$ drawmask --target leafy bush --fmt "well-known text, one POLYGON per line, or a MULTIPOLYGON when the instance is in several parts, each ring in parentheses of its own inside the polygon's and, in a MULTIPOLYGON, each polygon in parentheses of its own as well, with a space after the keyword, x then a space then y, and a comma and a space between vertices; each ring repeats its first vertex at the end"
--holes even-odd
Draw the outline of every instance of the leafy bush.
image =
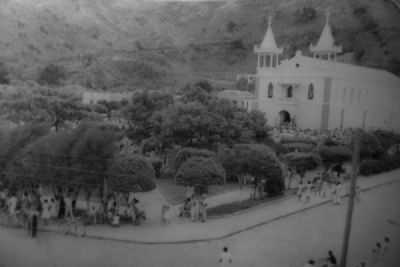
POLYGON ((378 131, 374 131, 373 134, 377 139, 380 145, 384 151, 386 151, 394 145, 399 144, 400 144, 400 134, 399 134, 392 132, 381 130, 376 130, 378 131))
POLYGON ((382 173, 383 172, 389 171, 400 168, 400 155, 395 155, 397 156, 386 157, 382 159, 378 160, 372 159, 362 161, 360 165, 360 174, 365 176, 382 173))
POLYGON ((226 174, 223 166, 214 159, 210 158, 198 157, 195 156, 190 158, 181 165, 177 173, 175 178, 178 184, 189 185, 200 185, 221 184, 225 182, 226 178, 226 174))
POLYGON ((215 158, 216 154, 213 152, 208 150, 185 147, 178 151, 174 160, 173 167, 176 171, 180 168, 182 164, 190 158, 193 157, 211 158, 215 158))
POLYGON ((64 68, 60 66, 52 64, 51 64, 47 66, 41 71, 41 72, 39 76, 38 81, 40 84, 55 85, 60 85, 63 80, 65 80, 66 76, 66 72, 64 68))
POLYGON ((114 158, 108 171, 109 177, 108 183, 114 191, 123 192, 145 192, 153 190, 156 186, 154 181, 155 177, 155 172, 153 168, 151 163, 145 158, 141 156, 137 155, 129 154, 117 154, 114 158))
POLYGON ((287 154, 283 157, 289 166, 298 170, 312 170, 316 168, 319 165, 320 161, 318 155, 311 153, 297 152, 293 152, 287 154))
POLYGON ((360 143, 361 141, 360 150, 360 157, 363 158, 377 158, 381 156, 384 152, 384 150, 380 143, 379 139, 373 134, 372 134, 364 132, 361 134, 361 138, 360 143))
POLYGON ((321 146, 319 150, 319 154, 320 154, 322 160, 326 163, 333 163, 344 162, 350 160, 352 157, 352 152, 349 147, 343 146, 321 146))

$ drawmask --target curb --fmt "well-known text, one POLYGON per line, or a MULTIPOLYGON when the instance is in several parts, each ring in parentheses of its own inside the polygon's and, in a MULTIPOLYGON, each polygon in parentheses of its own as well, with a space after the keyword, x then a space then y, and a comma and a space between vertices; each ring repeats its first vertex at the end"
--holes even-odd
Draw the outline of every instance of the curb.
MULTIPOLYGON (((323 206, 332 202, 330 199, 318 203, 272 218, 238 230, 234 231, 230 233, 214 237, 197 239, 193 239, 172 241, 143 241, 132 239, 124 239, 108 237, 104 237, 96 235, 92 235, 88 234, 83 237, 88 239, 106 241, 110 241, 122 243, 142 245, 175 245, 193 243, 203 243, 222 240, 259 227, 270 224, 277 221, 290 217, 297 214, 323 206)), ((370 191, 381 187, 393 184, 400 182, 398 179, 393 181, 389 181, 385 183, 377 184, 367 188, 362 189, 361 191, 364 192, 370 191)), ((64 235, 64 233, 58 230, 47 229, 38 229, 38 231, 43 232, 55 233, 57 234, 64 235)), ((5 227, 12 228, 21 228, 16 226, 11 226, 0 223, 0 225, 5 227)), ((346 198, 350 195, 348 193, 342 196, 346 198)), ((257 206, 253 209, 261 207, 257 206)), ((244 211, 250 211, 248 209, 244 211)))

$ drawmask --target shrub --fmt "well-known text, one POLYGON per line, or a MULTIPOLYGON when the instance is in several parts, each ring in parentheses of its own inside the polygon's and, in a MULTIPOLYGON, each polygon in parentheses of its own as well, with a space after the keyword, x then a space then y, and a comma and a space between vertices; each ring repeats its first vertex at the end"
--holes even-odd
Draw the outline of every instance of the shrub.
POLYGON ((283 144, 284 147, 288 149, 287 150, 291 152, 295 152, 296 150, 299 152, 311 152, 314 148, 315 147, 313 144, 307 143, 286 143, 288 144, 283 144))
POLYGON ((400 144, 400 134, 399 134, 392 132, 381 130, 376 130, 378 131, 374 131, 373 134, 375 136, 383 150, 386 151, 394 145, 399 144, 400 144))
POLYGON ((361 141, 360 150, 360 157, 363 158, 377 158, 381 156, 384 152, 384 150, 380 143, 378 138, 373 134, 367 133, 365 132, 361 134, 361 138, 360 143, 361 141))
POLYGON ((283 158, 287 162, 288 166, 294 168, 298 170, 312 170, 316 168, 319 165, 320 161, 318 155, 312 153, 296 152, 286 154, 283 158))
POLYGON ((281 143, 283 144, 292 143, 301 143, 312 144, 316 144, 316 140, 311 139, 313 138, 307 137, 294 136, 288 135, 282 135, 281 139, 281 143))
POLYGON ((379 160, 374 159, 364 160, 361 162, 360 167, 360 174, 365 176, 382 173, 383 172, 389 171, 400 168, 400 155, 395 155, 397 156, 389 156, 379 160))
POLYGON ((108 172, 109 176, 108 184, 114 191, 123 192, 145 192, 153 190, 156 186, 154 181, 155 177, 155 172, 153 168, 151 163, 145 158, 141 156, 132 154, 119 154, 114 157, 108 172))
POLYGON ((200 185, 221 184, 225 182, 226 178, 226 174, 224 169, 222 165, 213 159, 212 158, 196 157, 196 156, 190 158, 181 165, 176 175, 175 179, 178 184, 187 185, 200 185))
POLYGON ((60 66, 52 64, 46 66, 41 72, 38 80, 39 84, 56 85, 60 85, 63 80, 65 80, 66 76, 66 72, 64 68, 60 66))
POLYGON ((349 147, 343 146, 321 146, 319 150, 319 154, 320 154, 322 160, 326 163, 335 163, 347 161, 351 159, 352 157, 352 152, 349 147))
POLYGON ((174 170, 177 171, 185 161, 192 157, 214 158, 217 156, 214 152, 208 150, 185 147, 185 148, 180 149, 176 155, 174 160, 173 167, 174 170))

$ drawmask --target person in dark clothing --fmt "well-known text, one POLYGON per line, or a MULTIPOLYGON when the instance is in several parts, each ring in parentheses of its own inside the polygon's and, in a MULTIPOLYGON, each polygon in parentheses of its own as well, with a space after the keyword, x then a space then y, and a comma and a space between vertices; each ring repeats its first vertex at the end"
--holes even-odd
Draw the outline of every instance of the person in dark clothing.
POLYGON ((335 266, 337 265, 337 261, 336 257, 332 251, 330 251, 332 250, 328 251, 328 256, 327 260, 328 262, 331 266, 335 266))
POLYGON ((65 214, 65 202, 64 198, 62 194, 59 194, 58 196, 59 208, 58 215, 58 219, 60 219, 64 218, 65 214))

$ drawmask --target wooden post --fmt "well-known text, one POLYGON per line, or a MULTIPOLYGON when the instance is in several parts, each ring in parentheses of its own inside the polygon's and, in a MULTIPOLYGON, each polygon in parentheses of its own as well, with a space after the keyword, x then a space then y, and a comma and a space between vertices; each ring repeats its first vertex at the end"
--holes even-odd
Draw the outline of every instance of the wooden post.
POLYGON ((353 135, 353 146, 352 169, 352 178, 350 188, 348 207, 347 211, 346 220, 343 243, 341 257, 340 267, 346 267, 350 236, 352 223, 352 219, 354 207, 354 200, 356 192, 356 183, 358 172, 359 161, 360 155, 360 138, 357 133, 353 135))

